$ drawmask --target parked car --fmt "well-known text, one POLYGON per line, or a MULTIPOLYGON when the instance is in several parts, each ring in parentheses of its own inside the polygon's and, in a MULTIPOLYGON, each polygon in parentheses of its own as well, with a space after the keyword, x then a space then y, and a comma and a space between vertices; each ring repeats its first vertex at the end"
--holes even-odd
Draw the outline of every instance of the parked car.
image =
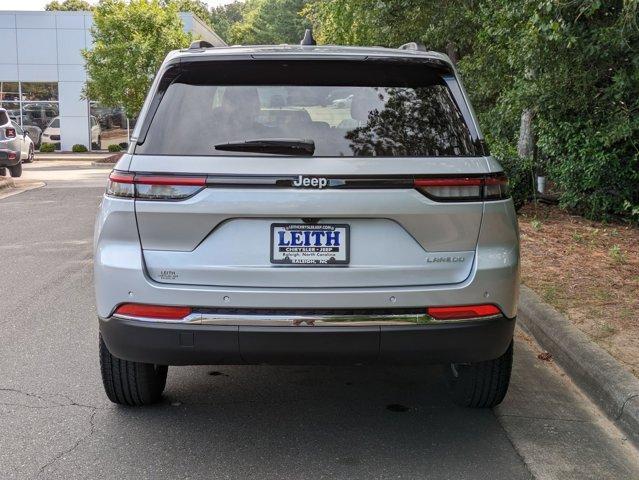
POLYGON ((336 99, 332 101, 332 106, 335 108, 348 108, 351 104, 354 96, 352 95, 353 94, 349 95, 344 98, 336 99))
POLYGON ((102 130, 98 121, 95 116, 89 116, 90 126, 90 135, 91 139, 92 149, 97 150, 101 149, 101 134, 102 130))
MULTIPOLYGON (((56 149, 60 148, 60 117, 55 117, 50 122, 42 134, 41 138, 43 143, 52 143, 56 145, 56 149)), ((101 139, 101 128, 95 116, 89 116, 90 126, 90 133, 92 148, 95 149, 100 149, 101 139)))
POLYGON ((4 175, 8 169, 12 177, 20 177, 22 174, 22 162, 28 163, 34 160, 34 146, 33 142, 24 130, 18 124, 11 120, 5 109, 0 108, 0 175, 4 175))
MULTIPOLYGON (((26 116, 22 116, 23 125, 22 123, 22 129, 27 132, 27 133, 33 142, 36 149, 40 147, 42 131, 38 126, 31 124, 26 123, 29 122, 29 118, 26 116)), ((11 120, 20 126, 20 114, 19 110, 6 110, 11 120)))
POLYGON ((51 143, 55 145, 56 149, 60 149, 61 144, 60 141, 60 118, 56 116, 49 123, 44 130, 41 136, 41 143, 51 143))
POLYGON ((502 167, 487 151, 478 124, 450 58, 410 44, 398 49, 327 46, 286 46, 206 48, 200 40, 189 49, 169 53, 156 76, 125 154, 111 173, 96 222, 94 268, 101 373, 106 394, 115 404, 142 405, 158 401, 165 386, 168 365, 219 364, 445 364, 455 400, 468 407, 493 407, 506 395, 511 372, 519 274, 519 244, 517 220, 502 167), (288 105, 276 115, 266 115, 265 88, 281 87, 288 105), (335 112, 336 89, 345 88, 353 94, 348 110, 335 112), (305 103, 320 89, 325 89, 312 106, 305 103))
POLYGON ((92 106, 91 112, 93 116, 95 116, 102 129, 108 130, 115 127, 124 128, 126 125, 126 117, 122 108, 93 107, 92 106))
POLYGON ((46 128, 54 117, 58 116, 59 112, 57 104, 49 103, 35 103, 23 105, 23 124, 27 123, 37 126, 42 129, 46 128), (25 116, 29 118, 28 122, 25 120, 25 116))

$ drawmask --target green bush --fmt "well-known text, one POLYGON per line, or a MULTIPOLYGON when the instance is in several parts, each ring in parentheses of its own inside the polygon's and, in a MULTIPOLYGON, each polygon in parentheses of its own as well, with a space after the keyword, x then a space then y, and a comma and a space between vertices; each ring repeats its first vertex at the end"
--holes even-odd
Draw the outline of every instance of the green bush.
POLYGON ((76 153, 83 153, 88 151, 87 147, 85 145, 79 144, 74 144, 72 148, 72 151, 76 153))
POLYGON ((116 153, 122 151, 122 147, 120 145, 116 144, 112 144, 108 146, 108 151, 111 152, 116 153))
POLYGON ((608 220, 623 216, 638 222, 639 198, 639 155, 635 145, 635 137, 639 132, 639 125, 628 132, 618 132, 621 121, 615 125, 605 121, 596 126, 589 122, 576 119, 571 122, 559 123, 549 126, 542 124, 542 128, 552 128, 556 136, 544 135, 540 142, 540 146, 553 160, 548 163, 549 176, 561 192, 560 205, 591 219, 608 220))
POLYGON ((45 153, 51 153, 55 151, 55 144, 51 143, 45 143, 42 143, 40 147, 40 152, 45 153))
POLYGON ((535 182, 534 163, 532 159, 519 157, 517 153, 516 148, 513 144, 497 142, 492 142, 490 145, 492 155, 499 161, 508 177, 510 192, 516 209, 521 208, 524 204, 533 199, 535 191, 535 182))

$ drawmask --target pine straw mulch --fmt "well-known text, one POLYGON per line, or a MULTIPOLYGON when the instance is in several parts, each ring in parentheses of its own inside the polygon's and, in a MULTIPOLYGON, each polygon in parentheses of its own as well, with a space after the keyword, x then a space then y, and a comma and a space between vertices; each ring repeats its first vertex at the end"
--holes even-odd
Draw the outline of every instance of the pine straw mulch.
POLYGON ((576 326, 607 351, 639 378, 639 228, 622 224, 613 224, 590 221, 578 216, 571 215, 555 206, 529 204, 523 208, 519 216, 522 251, 522 282, 537 292, 544 300, 566 315, 576 326))

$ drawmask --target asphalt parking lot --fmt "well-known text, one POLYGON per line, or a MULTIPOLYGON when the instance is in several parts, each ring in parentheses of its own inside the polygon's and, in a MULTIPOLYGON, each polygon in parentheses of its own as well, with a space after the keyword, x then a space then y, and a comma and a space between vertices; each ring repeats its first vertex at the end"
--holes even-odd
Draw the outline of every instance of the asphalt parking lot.
POLYGON ((494 411, 461 409, 452 404, 439 367, 270 367, 236 366, 184 367, 170 369, 164 402, 151 408, 122 408, 109 403, 101 388, 97 351, 97 331, 92 284, 92 233, 94 216, 101 197, 108 169, 93 167, 87 162, 38 162, 27 166, 16 190, 0 192, 0 479, 183 479, 251 479, 382 478, 405 479, 639 479, 639 455, 621 433, 580 393, 554 363, 538 359, 539 347, 521 331, 517 333, 515 369, 510 391, 504 403, 494 411))

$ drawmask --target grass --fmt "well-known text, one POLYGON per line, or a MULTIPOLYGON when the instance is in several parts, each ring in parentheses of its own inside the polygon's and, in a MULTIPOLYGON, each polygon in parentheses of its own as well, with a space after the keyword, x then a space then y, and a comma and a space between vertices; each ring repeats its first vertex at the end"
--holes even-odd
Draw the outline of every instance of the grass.
POLYGON ((608 252, 609 256, 617 263, 621 264, 625 263, 626 259, 625 260, 625 255, 618 244, 616 244, 611 247, 610 248, 608 252))
POLYGON ((532 220, 531 221, 530 223, 532 228, 536 231, 540 231, 542 227, 542 222, 536 218, 532 220))
POLYGON ((617 329, 612 325, 610 323, 604 322, 600 324, 600 334, 598 338, 601 339, 607 338, 613 336, 616 332, 617 334, 617 329))
POLYGON ((519 217, 521 235, 522 281, 539 294, 542 299, 560 311, 577 327, 639 377, 639 294, 639 227, 625 224, 595 222, 569 214, 555 206, 539 204, 525 206, 519 217))

